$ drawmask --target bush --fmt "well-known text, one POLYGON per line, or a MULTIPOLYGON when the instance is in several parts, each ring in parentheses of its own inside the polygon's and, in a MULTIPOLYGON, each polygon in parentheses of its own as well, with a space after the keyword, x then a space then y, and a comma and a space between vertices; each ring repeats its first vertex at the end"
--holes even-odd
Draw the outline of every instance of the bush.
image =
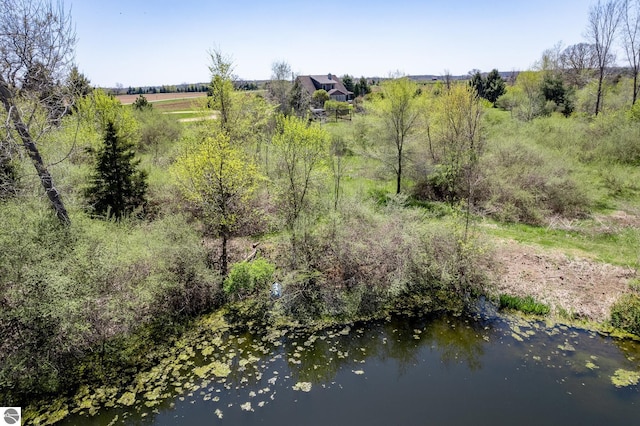
POLYGON ((275 270, 275 266, 264 258, 257 258, 252 261, 245 261, 234 264, 224 282, 223 290, 228 295, 232 295, 241 297, 251 293, 257 289, 265 289, 271 284, 275 270))
POLYGON ((625 294, 618 299, 611 309, 611 324, 615 327, 636 335, 640 336, 640 296, 636 294, 625 294))
POLYGON ((206 252, 194 230, 179 216, 169 216, 151 224, 125 220, 117 222, 94 221, 78 213, 73 217, 73 227, 62 226, 46 207, 36 200, 31 203, 24 197, 19 200, 9 200, 0 204, 0 297, 0 381, 0 394, 16 406, 23 396, 71 390, 79 380, 104 380, 145 360, 145 346, 152 342, 160 343, 169 338, 186 319, 216 307, 222 300, 218 278, 206 269, 206 252), (144 344, 138 344, 133 336, 145 329, 144 344))
POLYGON ((583 216, 589 209, 591 202, 582 186, 574 179, 566 166, 539 148, 518 144, 511 144, 496 148, 487 157, 482 159, 481 169, 492 171, 486 174, 476 189, 476 201, 482 209, 499 220, 537 225, 544 223, 546 216, 555 215, 572 218, 583 216))

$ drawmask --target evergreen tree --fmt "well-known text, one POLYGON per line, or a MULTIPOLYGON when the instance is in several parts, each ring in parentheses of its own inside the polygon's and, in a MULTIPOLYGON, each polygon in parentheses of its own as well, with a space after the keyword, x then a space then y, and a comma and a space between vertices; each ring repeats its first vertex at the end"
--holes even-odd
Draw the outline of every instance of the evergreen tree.
POLYGON ((139 95, 139 96, 133 104, 134 109, 141 111, 151 110, 154 106, 150 103, 148 101, 144 95, 139 95))
POLYGON ((355 84, 353 80, 353 77, 347 74, 345 74, 342 78, 342 82, 346 89, 351 92, 354 92, 355 86, 355 84))
POLYGON ((479 70, 476 70, 472 75, 472 77, 469 83, 471 87, 475 89, 478 95, 479 96, 484 98, 485 88, 485 81, 482 76, 479 70))
POLYGON ((91 185, 85 190, 85 195, 91 206, 93 213, 99 216, 120 218, 131 213, 138 208, 143 207, 146 201, 145 197, 147 187, 146 172, 136 169, 140 161, 135 159, 134 145, 120 137, 113 122, 109 120, 107 124, 104 139, 104 147, 97 153, 95 169, 91 179, 91 185))
POLYGON ((484 92, 481 96, 485 98, 495 106, 496 100, 506 92, 505 85, 504 81, 500 75, 497 69, 493 69, 487 76, 484 82, 484 92))

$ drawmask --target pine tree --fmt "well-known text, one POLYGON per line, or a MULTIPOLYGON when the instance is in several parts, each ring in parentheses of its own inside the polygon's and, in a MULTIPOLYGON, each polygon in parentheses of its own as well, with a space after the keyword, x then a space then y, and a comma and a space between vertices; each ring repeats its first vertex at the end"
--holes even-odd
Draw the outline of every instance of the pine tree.
POLYGON ((137 169, 140 160, 135 158, 134 145, 119 136, 114 123, 110 121, 107 125, 102 149, 97 153, 95 169, 91 179, 91 185, 85 190, 85 195, 91 206, 92 211, 96 216, 120 218, 135 211, 136 209, 144 207, 146 201, 145 197, 147 187, 146 172, 137 169))

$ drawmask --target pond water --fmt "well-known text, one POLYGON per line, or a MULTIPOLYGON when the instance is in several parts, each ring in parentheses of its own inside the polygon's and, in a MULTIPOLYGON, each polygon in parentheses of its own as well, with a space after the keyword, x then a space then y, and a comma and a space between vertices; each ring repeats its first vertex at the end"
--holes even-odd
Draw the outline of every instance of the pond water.
POLYGON ((211 338, 216 342, 198 341, 175 352, 174 361, 167 361, 129 387, 126 392, 113 390, 85 390, 88 395, 112 393, 110 402, 79 402, 75 408, 68 404, 64 409, 73 413, 62 420, 61 425, 208 425, 212 424, 247 425, 459 425, 480 424, 503 425, 627 425, 640 423, 640 391, 637 382, 640 369, 640 345, 585 330, 495 315, 490 317, 405 317, 341 327, 312 334, 300 331, 270 331, 262 335, 245 333, 211 338))

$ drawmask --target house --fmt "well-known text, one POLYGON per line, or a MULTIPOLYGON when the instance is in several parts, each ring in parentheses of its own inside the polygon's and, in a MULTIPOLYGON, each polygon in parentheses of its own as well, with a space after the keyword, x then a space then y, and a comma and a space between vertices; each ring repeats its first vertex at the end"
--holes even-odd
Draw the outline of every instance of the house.
POLYGON ((312 96, 315 91, 322 89, 328 93, 331 100, 340 101, 350 101, 353 97, 353 92, 348 91, 340 79, 330 73, 326 75, 316 75, 298 76, 296 79, 299 84, 312 96))

